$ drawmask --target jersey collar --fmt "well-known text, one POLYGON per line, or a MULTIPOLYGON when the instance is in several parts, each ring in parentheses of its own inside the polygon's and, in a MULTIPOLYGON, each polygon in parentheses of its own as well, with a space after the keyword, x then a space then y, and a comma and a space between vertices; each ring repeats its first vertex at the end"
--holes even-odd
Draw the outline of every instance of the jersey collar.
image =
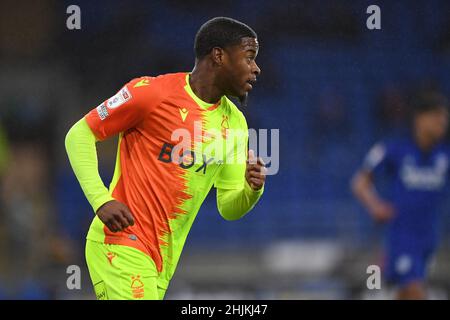
POLYGON ((187 73, 185 79, 186 84, 184 88, 188 94, 201 108, 206 110, 208 111, 212 111, 218 108, 220 104, 221 100, 218 102, 214 104, 208 103, 200 99, 193 91, 189 83, 189 79, 190 73, 187 73))

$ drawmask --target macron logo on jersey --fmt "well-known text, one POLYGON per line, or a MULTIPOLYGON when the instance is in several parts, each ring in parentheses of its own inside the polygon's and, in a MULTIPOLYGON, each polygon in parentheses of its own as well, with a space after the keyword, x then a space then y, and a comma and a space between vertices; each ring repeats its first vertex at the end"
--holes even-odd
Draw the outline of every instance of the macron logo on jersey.
POLYGON ((149 85, 149 80, 147 79, 142 79, 133 86, 135 88, 143 86, 145 86, 149 85))
POLYGON ((181 118, 184 123, 189 112, 186 108, 180 108, 179 110, 181 118))

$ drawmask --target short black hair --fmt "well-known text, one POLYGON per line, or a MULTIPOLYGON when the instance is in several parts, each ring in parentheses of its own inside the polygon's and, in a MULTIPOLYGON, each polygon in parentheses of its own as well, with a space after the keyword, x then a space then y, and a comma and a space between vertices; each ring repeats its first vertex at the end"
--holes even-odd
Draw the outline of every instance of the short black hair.
POLYGON ((234 19, 226 17, 215 17, 202 25, 196 34, 194 46, 195 56, 198 60, 209 54, 214 47, 226 48, 240 43, 241 39, 245 37, 257 38, 257 35, 255 31, 247 25, 234 19))
POLYGON ((412 111, 413 115, 417 115, 437 110, 442 109, 448 110, 449 106, 449 102, 447 98, 441 93, 434 91, 428 91, 426 92, 421 92, 413 97, 411 103, 412 111))

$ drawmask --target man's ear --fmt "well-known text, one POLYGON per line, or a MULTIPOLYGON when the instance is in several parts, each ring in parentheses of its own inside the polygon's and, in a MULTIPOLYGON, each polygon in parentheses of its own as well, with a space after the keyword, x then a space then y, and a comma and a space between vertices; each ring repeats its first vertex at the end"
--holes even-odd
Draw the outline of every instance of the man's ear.
POLYGON ((222 66, 224 62, 225 57, 225 53, 223 49, 219 47, 214 47, 212 50, 212 58, 215 64, 219 65, 217 66, 222 66))

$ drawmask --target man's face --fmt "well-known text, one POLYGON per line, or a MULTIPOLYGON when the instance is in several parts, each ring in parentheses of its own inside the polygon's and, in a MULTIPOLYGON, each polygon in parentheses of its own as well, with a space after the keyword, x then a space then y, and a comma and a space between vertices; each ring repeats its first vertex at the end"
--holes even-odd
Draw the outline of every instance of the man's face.
POLYGON ((437 142, 444 138, 448 128, 448 111, 444 108, 440 108, 430 111, 417 115, 415 120, 416 128, 420 132, 428 136, 437 142))
POLYGON ((248 94, 261 71, 256 63, 256 59, 259 48, 258 40, 255 38, 246 37, 241 39, 241 43, 224 49, 223 69, 221 75, 222 80, 221 81, 225 91, 225 94, 242 98, 248 94))

